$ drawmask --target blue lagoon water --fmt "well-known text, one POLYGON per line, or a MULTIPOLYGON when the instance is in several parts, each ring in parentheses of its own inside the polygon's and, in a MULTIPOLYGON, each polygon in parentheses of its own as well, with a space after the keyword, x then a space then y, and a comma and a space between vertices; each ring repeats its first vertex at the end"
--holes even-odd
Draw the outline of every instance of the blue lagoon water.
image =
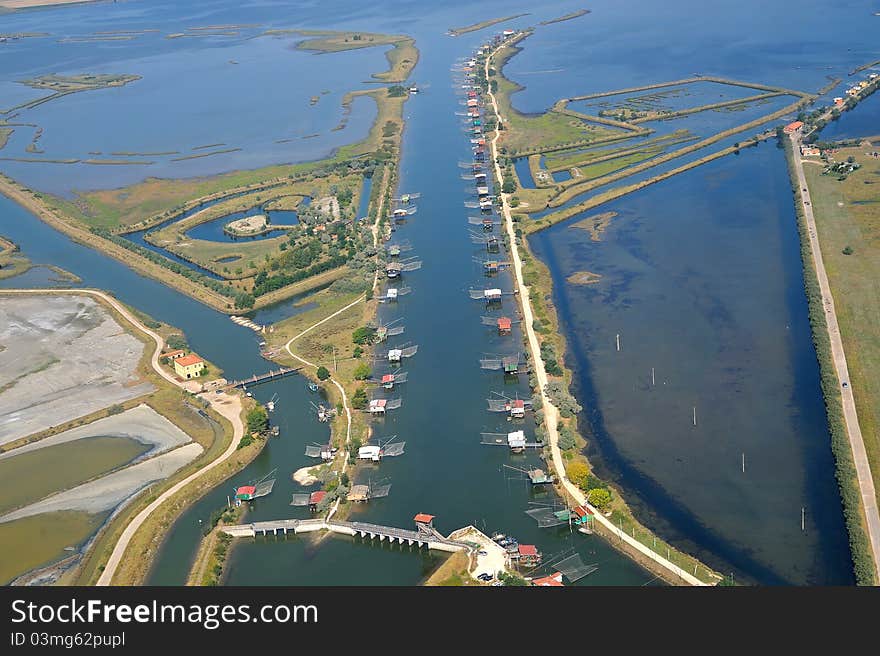
MULTIPOLYGON (((502 27, 525 27, 581 8, 577 1, 539 7, 521 0, 429 4, 406 0, 335 3, 331 16, 324 3, 272 1, 192 3, 133 1, 4 14, 4 32, 49 32, 53 36, 2 44, 0 83, 4 108, 37 96, 15 81, 50 73, 123 73, 143 76, 123 88, 84 92, 38 106, 13 120, 42 125, 41 158, 126 158, 111 153, 177 151, 175 155, 131 156, 153 165, 40 164, 0 160, 0 171, 40 190, 70 196, 77 190, 119 187, 151 176, 182 177, 314 159, 365 136, 375 112, 371 99, 355 100, 345 130, 333 130, 344 117, 339 101, 348 90, 368 88, 371 73, 385 69, 381 47, 325 56, 294 50, 297 35, 265 36, 267 28, 346 29, 413 35, 421 52, 413 78, 424 91, 406 102, 400 189, 421 192, 419 212, 400 229, 425 265, 405 276, 414 293, 382 311, 383 321, 404 317, 406 339, 419 344, 399 411, 375 426, 377 436, 398 435, 407 441, 406 454, 360 473, 361 479, 390 478, 391 495, 356 510, 354 518, 408 527, 415 512, 432 512, 444 532, 469 524, 510 533, 552 555, 573 548, 600 569, 580 584, 640 585, 654 578, 596 537, 538 528, 524 512, 538 498, 503 466, 540 464, 535 453, 518 458, 479 444, 481 431, 506 432, 507 422, 484 411, 489 392, 526 393, 525 381, 509 384, 476 364, 482 355, 517 349, 520 335, 504 340, 479 323, 485 310, 466 290, 486 283, 469 237, 459 162, 470 155, 449 70, 492 31, 448 37, 445 30, 496 16, 530 12, 502 27), (128 41, 61 44, 58 39, 120 29, 157 29, 128 41), (194 26, 249 23, 233 36, 166 38, 194 26), (232 148, 234 152, 178 161, 173 158, 232 148)), ((567 223, 536 235, 530 243, 554 272, 554 299, 565 331, 591 457, 599 472, 619 484, 643 521, 719 570, 758 583, 850 583, 852 578, 806 313, 790 189, 781 153, 768 143, 604 206, 619 213, 599 243, 567 223), (569 286, 566 277, 584 269, 604 276, 596 286, 569 286), (808 519, 800 532, 801 507, 808 519)), ((537 29, 505 71, 526 88, 513 97, 519 111, 542 112, 559 98, 688 77, 696 72, 811 90, 878 56, 871 1, 766 3, 726 0, 711 5, 690 0, 658 4, 625 0, 592 7, 591 15, 537 29)), ((262 337, 125 266, 70 241, 6 199, 0 199, 0 233, 13 239, 34 262, 56 264, 186 333, 193 348, 235 378, 266 369, 258 345, 262 337)), ((304 445, 326 440, 328 430, 311 415, 305 379, 292 377, 253 389, 258 400, 280 397, 274 417, 282 432, 249 467, 193 504, 177 521, 158 558, 149 582, 175 585, 184 582, 204 523, 235 486, 278 469, 275 491, 254 505, 252 520, 307 515, 289 505, 293 471, 307 464, 304 445)), ((226 565, 229 584, 416 584, 438 563, 433 555, 336 539, 278 538, 239 542, 226 565)), ((34 128, 19 127, 0 157, 23 157, 34 128)), ((261 323, 304 309, 304 297, 256 314, 261 323)), ((695 134, 701 120, 742 119, 745 113, 692 116, 695 134)), ((41 272, 1 284, 46 284, 41 272)), ((509 289, 511 280, 502 275, 491 283, 509 289)))

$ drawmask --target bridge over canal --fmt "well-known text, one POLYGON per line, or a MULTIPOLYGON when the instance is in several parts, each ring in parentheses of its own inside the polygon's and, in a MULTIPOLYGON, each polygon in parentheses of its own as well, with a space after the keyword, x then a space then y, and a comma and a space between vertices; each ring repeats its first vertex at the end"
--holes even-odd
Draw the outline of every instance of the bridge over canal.
POLYGON ((417 531, 362 522, 328 521, 321 519, 282 519, 227 526, 222 528, 223 532, 233 537, 253 537, 259 535, 285 535, 291 532, 295 534, 326 530, 335 533, 360 537, 365 539, 403 543, 433 550, 452 552, 472 549, 476 546, 466 542, 448 539, 432 527, 421 526, 417 531))

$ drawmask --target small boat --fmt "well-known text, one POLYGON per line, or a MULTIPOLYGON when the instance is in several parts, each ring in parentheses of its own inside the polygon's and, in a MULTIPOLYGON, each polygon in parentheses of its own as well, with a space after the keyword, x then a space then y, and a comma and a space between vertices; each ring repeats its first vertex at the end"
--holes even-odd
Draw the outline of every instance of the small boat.
POLYGON ((308 387, 311 392, 317 392, 319 388, 318 384, 313 382, 308 382, 308 387))
POLYGON ((276 437, 280 436, 280 427, 276 425, 277 426, 272 426, 270 430, 272 437, 276 437))

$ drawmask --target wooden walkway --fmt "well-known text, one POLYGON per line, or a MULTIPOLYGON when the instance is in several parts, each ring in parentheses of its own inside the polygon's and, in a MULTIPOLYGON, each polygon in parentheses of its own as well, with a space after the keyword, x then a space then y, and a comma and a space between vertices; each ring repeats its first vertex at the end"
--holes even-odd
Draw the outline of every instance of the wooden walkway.
POLYGON ((236 381, 229 381, 228 387, 241 388, 280 378, 300 370, 301 367, 292 368, 288 367, 281 367, 277 370, 271 370, 265 373, 259 375, 255 374, 248 379, 236 381))

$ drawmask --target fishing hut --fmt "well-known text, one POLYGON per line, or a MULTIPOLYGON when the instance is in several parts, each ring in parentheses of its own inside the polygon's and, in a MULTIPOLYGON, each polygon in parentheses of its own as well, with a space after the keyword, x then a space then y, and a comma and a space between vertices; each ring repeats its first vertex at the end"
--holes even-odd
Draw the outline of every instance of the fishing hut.
POLYGON ((418 345, 413 345, 408 343, 396 348, 389 349, 385 356, 381 356, 375 359, 387 360, 390 363, 400 364, 404 358, 408 358, 414 356, 418 350, 418 345))
POLYGON ((475 226, 479 226, 483 228, 484 232, 492 232, 496 226, 500 226, 502 222, 499 218, 490 216, 468 216, 468 224, 475 226))
POLYGON ((403 272, 410 272, 415 271, 421 268, 422 264, 421 260, 413 257, 400 260, 396 260, 386 263, 386 276, 390 279, 398 278, 403 272))
POLYGON ((316 404, 313 402, 309 402, 316 415, 319 422, 324 423, 333 418, 336 414, 335 409, 328 408, 321 404, 316 404))
POLYGON ((387 289, 385 293, 376 299, 380 302, 396 302, 400 296, 404 296, 412 292, 411 288, 407 286, 404 286, 399 288, 391 287, 387 289))
POLYGON ((487 316, 481 316, 481 322, 483 325, 490 326, 497 328, 499 336, 505 336, 510 335, 512 331, 512 325, 521 321, 517 320, 514 320, 509 317, 503 316, 499 317, 487 316))
POLYGON ((375 327, 375 331, 373 339, 376 343, 384 342, 388 337, 402 334, 406 327, 402 325, 395 326, 394 324, 402 320, 402 317, 387 324, 382 324, 381 322, 375 327))
POLYGON ((523 373, 527 373, 528 369, 521 353, 518 353, 506 356, 491 356, 479 359, 480 365, 483 370, 502 370, 505 375, 517 375, 523 373))
POLYGON ((392 399, 382 399, 370 399, 367 410, 371 416, 386 416, 387 411, 399 408, 402 404, 402 398, 392 399))
POLYGON ((519 544, 516 551, 511 555, 511 559, 517 563, 521 567, 533 568, 540 564, 542 556, 535 545, 527 545, 519 544))
POLYGON ((372 499, 387 497, 390 492, 391 484, 382 482, 374 484, 371 480, 366 484, 357 484, 352 486, 347 496, 347 500, 351 502, 360 503, 366 502, 372 499))
POLYGON ((407 372, 398 372, 394 373, 387 373, 382 375, 377 379, 371 379, 365 382, 369 384, 384 388, 390 390, 397 384, 401 384, 407 382, 408 375, 407 372))
POLYGON ((385 457, 394 457, 404 454, 405 441, 396 442, 392 441, 396 438, 396 435, 391 437, 383 443, 381 442, 376 445, 365 445, 359 448, 357 455, 358 459, 367 460, 378 462, 385 457))
POLYGON ((500 393, 492 392, 499 398, 491 398, 487 399, 488 407, 489 412, 506 413, 513 419, 519 419, 524 418, 526 410, 532 410, 532 404, 531 400, 515 398, 510 398, 500 393))
POLYGON ((543 443, 533 442, 528 442, 523 430, 519 430, 507 433, 481 433, 481 444, 488 445, 507 446, 512 453, 522 453, 527 448, 539 448, 543 447, 543 443))
POLYGON ((258 480, 250 481, 248 484, 240 486, 235 489, 235 497, 236 505, 240 505, 244 501, 252 501, 256 499, 264 497, 271 493, 274 487, 275 481, 274 475, 277 470, 274 470, 258 480))
POLYGON ((501 242, 498 236, 494 234, 470 230, 469 233, 472 244, 484 246, 488 253, 500 253, 501 242))
POLYGON ((328 461, 332 460, 337 450, 330 443, 322 444, 313 443, 306 446, 304 454, 306 457, 319 458, 324 461, 328 461))
POLYGON ((515 291, 504 291, 499 288, 478 289, 470 288, 469 293, 470 297, 475 300, 481 300, 485 301, 486 305, 501 304, 504 295, 513 295, 515 291))

